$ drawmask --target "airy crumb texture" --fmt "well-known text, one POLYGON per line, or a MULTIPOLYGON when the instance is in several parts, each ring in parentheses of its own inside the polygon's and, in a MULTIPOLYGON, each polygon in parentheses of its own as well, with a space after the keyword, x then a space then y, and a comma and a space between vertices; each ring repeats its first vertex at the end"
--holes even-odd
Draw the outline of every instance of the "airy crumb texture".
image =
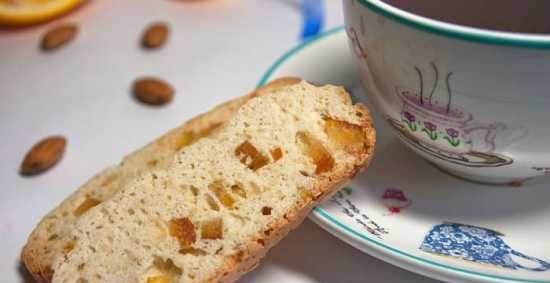
POLYGON ((80 217, 70 234, 71 244, 54 262, 53 283, 84 282, 200 282, 233 281, 254 266, 261 256, 293 227, 299 223, 314 204, 331 193, 364 167, 372 154, 374 142, 374 132, 367 110, 361 105, 352 105, 348 95, 342 88, 332 86, 316 87, 305 82, 301 82, 252 99, 239 108, 236 114, 220 129, 182 149, 165 169, 150 169, 128 183, 109 199, 92 207, 80 217), (279 147, 283 155, 277 161, 269 153, 279 147), (343 126, 342 135, 332 127, 343 126))
POLYGON ((68 235, 77 219, 89 209, 99 203, 108 199, 129 182, 144 172, 156 169, 164 169, 170 165, 176 153, 190 144, 214 131, 231 117, 241 105, 253 97, 267 93, 275 89, 300 82, 300 78, 284 77, 271 82, 250 94, 224 103, 209 111, 190 120, 179 127, 170 131, 149 144, 125 157, 120 164, 105 169, 79 188, 71 195, 44 217, 30 235, 21 255, 22 260, 37 282, 42 283, 50 282, 53 275, 52 263, 54 259, 71 248, 73 239, 68 235))

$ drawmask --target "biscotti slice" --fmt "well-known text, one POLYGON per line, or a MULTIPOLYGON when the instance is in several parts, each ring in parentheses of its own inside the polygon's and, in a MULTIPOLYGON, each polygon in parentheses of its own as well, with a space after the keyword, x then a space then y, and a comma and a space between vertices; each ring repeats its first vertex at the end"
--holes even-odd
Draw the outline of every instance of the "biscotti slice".
POLYGON ((255 265, 261 256, 292 228, 299 224, 314 205, 337 189, 366 165, 372 154, 375 140, 371 119, 365 106, 353 104, 343 88, 332 86, 316 87, 305 82, 301 82, 252 99, 240 107, 236 114, 218 130, 178 152, 170 166, 163 170, 150 170, 128 184, 108 200, 92 208, 78 220, 71 234, 72 242, 65 255, 57 257, 54 263, 53 283, 84 282, 145 282, 149 283, 182 282, 232 282, 255 265))
POLYGON ((108 199, 128 182, 143 172, 149 170, 167 168, 172 161, 176 153, 200 138, 207 135, 229 119, 241 105, 253 97, 281 87, 298 83, 301 79, 289 77, 285 77, 273 81, 250 94, 222 104, 210 111, 192 119, 124 158, 120 164, 106 169, 92 178, 46 215, 32 232, 22 252, 21 258, 28 269, 37 282, 42 283, 50 282, 53 274, 52 266, 54 258, 65 250, 70 249, 71 243, 66 235, 71 231, 74 223, 92 207, 108 199))

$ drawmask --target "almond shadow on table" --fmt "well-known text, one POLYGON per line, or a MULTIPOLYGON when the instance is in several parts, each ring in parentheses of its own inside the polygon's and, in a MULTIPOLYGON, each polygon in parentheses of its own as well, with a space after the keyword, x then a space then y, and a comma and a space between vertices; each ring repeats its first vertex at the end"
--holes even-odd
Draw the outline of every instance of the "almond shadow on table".
POLYGON ((286 282, 353 283, 366 282, 368 277, 368 282, 390 282, 394 283, 407 282, 415 283, 419 282, 434 283, 439 282, 398 268, 367 255, 357 250, 326 232, 307 219, 299 228, 292 232, 278 245, 271 250, 260 266, 246 276, 239 282, 246 283, 261 282, 265 283, 286 282))

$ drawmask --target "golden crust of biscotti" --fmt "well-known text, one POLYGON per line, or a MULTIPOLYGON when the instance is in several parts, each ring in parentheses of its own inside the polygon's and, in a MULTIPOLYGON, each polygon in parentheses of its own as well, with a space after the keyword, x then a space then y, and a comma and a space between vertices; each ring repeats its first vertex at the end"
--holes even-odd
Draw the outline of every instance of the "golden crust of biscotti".
POLYGON ((253 97, 272 90, 299 82, 299 78, 285 77, 273 81, 251 93, 245 96, 228 101, 207 112, 195 117, 124 158, 120 164, 106 169, 96 175, 78 189, 44 217, 29 236, 28 240, 21 253, 21 259, 36 281, 42 283, 50 282, 53 274, 51 266, 55 257, 64 247, 68 243, 65 235, 69 233, 78 218, 73 212, 89 196, 102 202, 112 196, 126 182, 145 170, 162 168, 170 162, 177 149, 217 128, 233 115, 240 106, 253 97))

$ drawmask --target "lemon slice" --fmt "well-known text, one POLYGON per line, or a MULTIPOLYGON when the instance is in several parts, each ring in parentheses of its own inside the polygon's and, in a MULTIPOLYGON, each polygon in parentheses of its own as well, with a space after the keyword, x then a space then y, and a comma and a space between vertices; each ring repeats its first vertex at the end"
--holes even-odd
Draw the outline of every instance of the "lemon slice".
POLYGON ((45 21, 61 15, 71 10, 80 4, 83 0, 0 0, 0 25, 15 26, 20 26, 29 25, 45 21))

